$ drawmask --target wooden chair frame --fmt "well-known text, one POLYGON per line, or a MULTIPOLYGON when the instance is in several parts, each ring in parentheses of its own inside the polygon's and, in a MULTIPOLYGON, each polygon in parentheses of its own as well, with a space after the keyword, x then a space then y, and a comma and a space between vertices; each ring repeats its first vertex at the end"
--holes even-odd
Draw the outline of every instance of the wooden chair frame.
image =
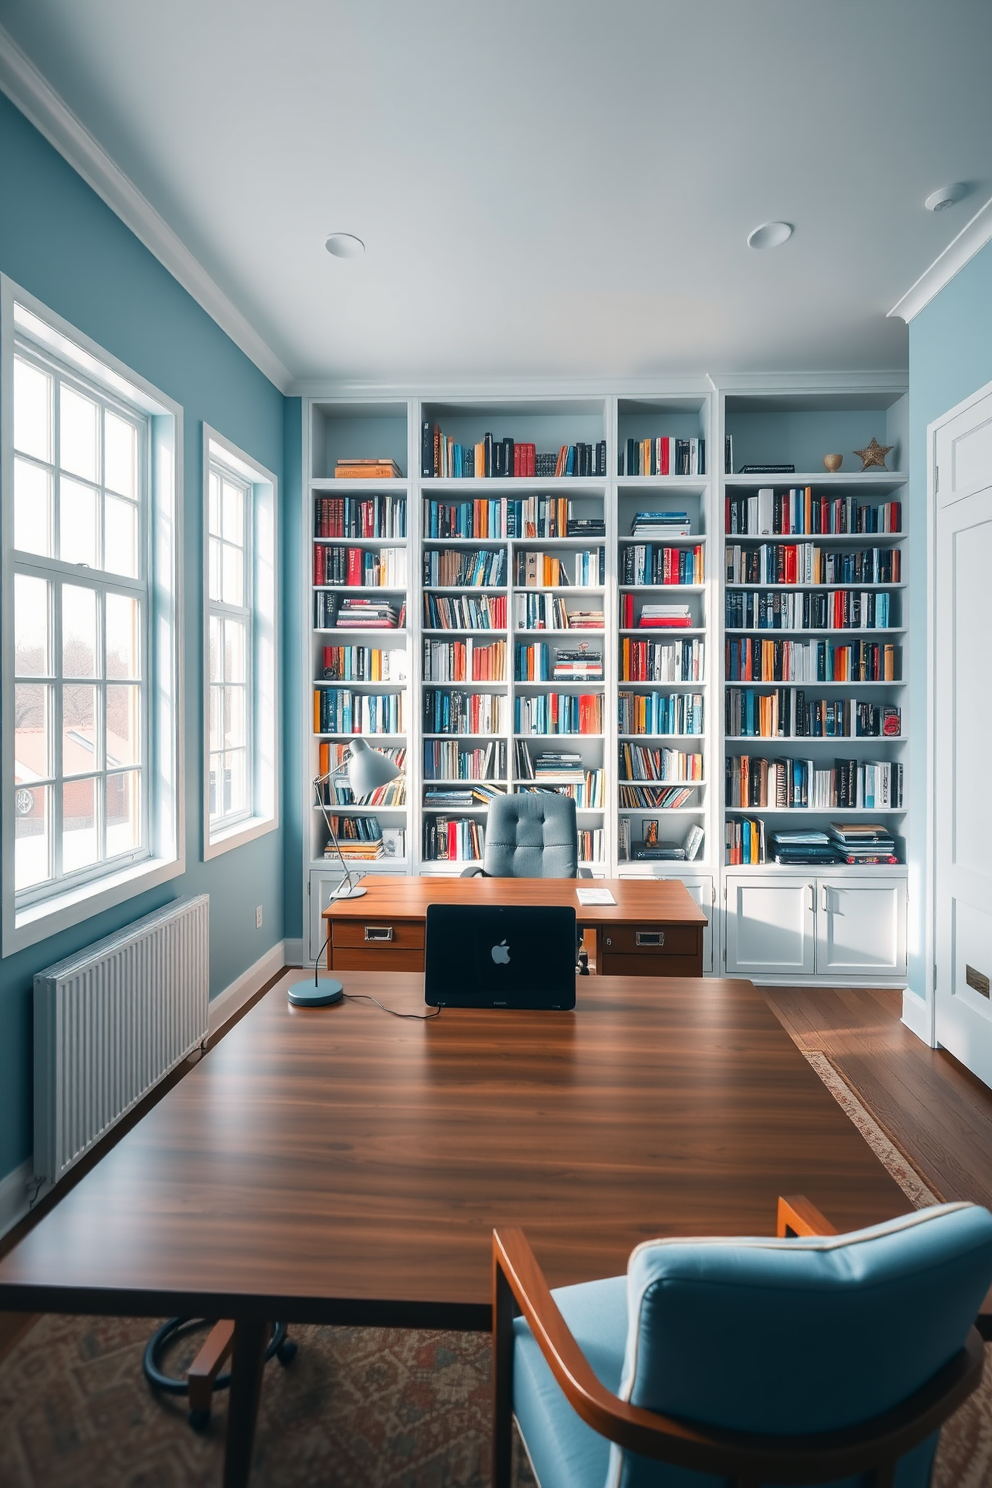
MULTIPOLYGON (((565 1323, 522 1230, 516 1228, 493 1232, 494 1394, 493 1488, 511 1488, 513 1357, 513 1318, 522 1313, 571 1408, 598 1434, 634 1453, 698 1471, 726 1476, 736 1488, 759 1488, 765 1484, 814 1484, 870 1472, 873 1488, 891 1488, 898 1460, 937 1429, 978 1386, 984 1363, 984 1348, 978 1332, 972 1327, 963 1348, 924 1386, 896 1408, 859 1425, 832 1432, 787 1436, 727 1431, 670 1418, 619 1399, 601 1384, 565 1323)), ((796 1196, 778 1199, 778 1236, 838 1234, 808 1199, 796 1196)))

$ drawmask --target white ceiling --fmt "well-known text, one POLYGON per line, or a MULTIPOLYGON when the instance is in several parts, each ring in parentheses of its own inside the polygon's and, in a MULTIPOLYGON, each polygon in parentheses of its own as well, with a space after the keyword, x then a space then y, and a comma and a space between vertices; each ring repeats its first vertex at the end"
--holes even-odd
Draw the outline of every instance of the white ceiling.
POLYGON ((0 23, 297 380, 383 384, 641 378, 672 373, 893 368, 906 364, 906 325, 885 314, 992 194, 991 0, 503 0, 166 0, 0 0, 0 23), (744 239, 754 225, 779 217, 796 224, 793 240, 771 253, 748 250, 744 239), (969 183, 967 199, 937 216, 922 208, 927 193, 954 179, 969 183), (368 244, 362 260, 336 261, 322 247, 332 230, 354 232, 368 244))

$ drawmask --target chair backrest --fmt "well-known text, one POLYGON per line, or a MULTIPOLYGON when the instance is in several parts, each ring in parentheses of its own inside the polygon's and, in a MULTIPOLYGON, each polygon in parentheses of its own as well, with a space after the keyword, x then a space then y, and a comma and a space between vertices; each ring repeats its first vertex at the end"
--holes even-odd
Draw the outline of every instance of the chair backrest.
MULTIPOLYGON (((637 1405, 712 1426, 758 1433, 794 1434, 833 1430, 864 1422, 904 1401, 961 1349, 992 1278, 992 1214, 970 1203, 935 1206, 850 1234, 796 1239, 662 1240, 643 1243, 632 1253, 628 1267, 628 1333, 621 1396, 637 1405)), ((657 1465, 612 1447, 607 1488, 638 1488, 659 1482, 657 1465)))
POLYGON ((483 865, 486 874, 502 877, 575 878, 578 870, 578 843, 575 801, 555 793, 542 791, 496 796, 489 804, 483 865))

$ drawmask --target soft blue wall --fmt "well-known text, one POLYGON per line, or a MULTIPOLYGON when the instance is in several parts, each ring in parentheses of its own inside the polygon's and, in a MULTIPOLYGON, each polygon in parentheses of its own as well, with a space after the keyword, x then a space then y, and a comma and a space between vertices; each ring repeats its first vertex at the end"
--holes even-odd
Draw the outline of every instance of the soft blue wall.
POLYGON ((990 243, 957 274, 909 325, 910 397, 910 523, 912 571, 910 692, 911 705, 909 806, 911 815, 910 989, 925 997, 925 968, 921 930, 929 912, 924 893, 925 820, 928 807, 926 792, 926 729, 929 706, 926 682, 927 587, 927 426, 992 379, 992 247, 990 243))
MULTIPOLYGON (((284 574, 296 572, 299 546, 299 437, 290 480, 285 479, 283 455, 286 429, 299 429, 299 404, 294 415, 279 392, 5 97, 0 100, 0 270, 178 402, 184 409, 184 533, 183 538, 186 827, 187 873, 162 887, 0 963, 0 1179, 28 1157, 31 1149, 31 991, 34 972, 179 896, 207 892, 211 898, 211 994, 224 988, 284 936, 284 852, 287 838, 297 845, 292 861, 299 865, 300 824, 282 829, 206 864, 202 863, 201 782, 202 693, 201 530, 202 425, 205 421, 279 476, 282 513, 295 513, 295 527, 281 532, 284 574), (263 930, 255 928, 255 905, 263 904, 263 930)), ((297 922, 300 916, 299 866, 296 867, 297 922)), ((298 724, 290 762, 299 758, 298 724)), ((294 788, 285 799, 298 803, 299 791, 294 788)), ((284 648, 294 640, 284 633, 284 648)))

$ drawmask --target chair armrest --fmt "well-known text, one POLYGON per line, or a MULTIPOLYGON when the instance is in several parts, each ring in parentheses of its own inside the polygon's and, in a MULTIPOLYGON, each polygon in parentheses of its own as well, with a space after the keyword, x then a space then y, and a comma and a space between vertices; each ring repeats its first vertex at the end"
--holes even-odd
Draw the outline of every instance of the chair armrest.
POLYGON ((486 876, 481 868, 473 866, 463 870, 459 876, 465 878, 477 876, 486 876))
POLYGON ((811 1201, 802 1195, 780 1196, 778 1201, 776 1234, 780 1237, 793 1236, 824 1236, 838 1234, 837 1230, 811 1201))

